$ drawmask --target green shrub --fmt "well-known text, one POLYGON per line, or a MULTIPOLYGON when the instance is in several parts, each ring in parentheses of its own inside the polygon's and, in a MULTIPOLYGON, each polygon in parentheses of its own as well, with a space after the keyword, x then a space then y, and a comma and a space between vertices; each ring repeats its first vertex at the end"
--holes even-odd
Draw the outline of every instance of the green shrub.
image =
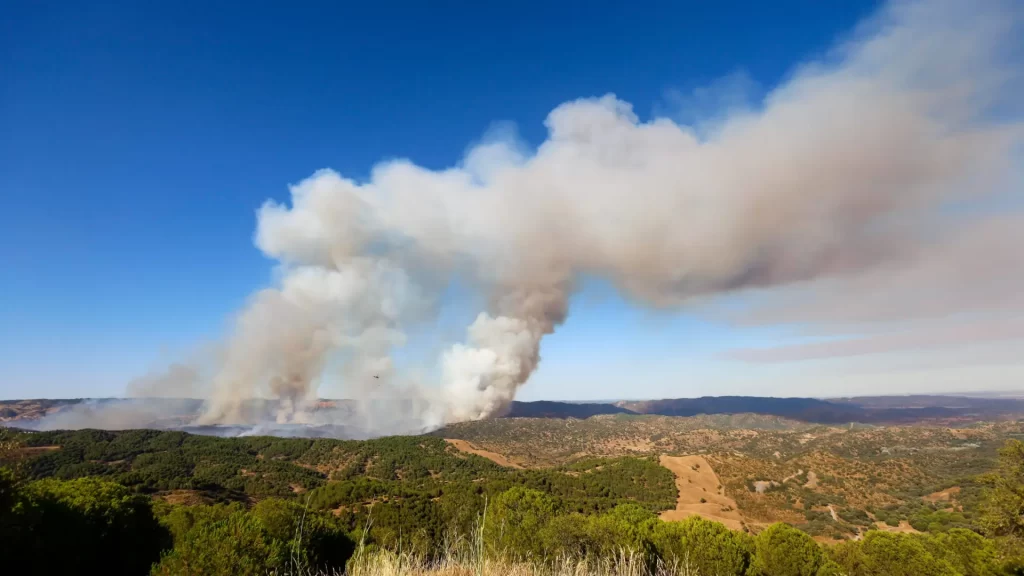
POLYGON ((809 535, 787 524, 777 523, 770 526, 755 537, 755 551, 752 567, 752 574, 770 576, 815 576, 826 560, 821 548, 809 535))
POLYGON ((0 469, 0 551, 6 565, 18 568, 13 573, 36 574, 99 572, 107 574, 138 574, 147 572, 150 565, 160 557, 161 551, 170 544, 170 533, 156 520, 148 497, 135 494, 123 486, 93 478, 84 478, 70 481, 46 480, 19 486, 8 471, 0 469))
POLYGON ((923 542, 928 550, 937 558, 943 559, 953 566, 955 570, 964 576, 993 576, 999 572, 997 547, 994 542, 986 539, 974 532, 960 528, 953 528, 934 537, 923 537, 923 542))
POLYGON ((651 539, 658 554, 666 565, 688 566, 700 574, 744 574, 749 566, 753 547, 752 538, 745 533, 731 530, 720 523, 711 521, 694 515, 679 522, 658 522, 652 526, 651 539))
POLYGON ((958 573, 949 562, 930 553, 924 544, 928 536, 921 537, 916 535, 878 531, 869 531, 861 541, 844 543, 833 549, 833 558, 849 576, 953 576, 958 573))
POLYGON ((559 511, 557 501, 543 492, 519 487, 515 487, 499 495, 488 509, 484 529, 484 536, 493 553, 499 556, 518 558, 543 558, 545 554, 542 539, 536 538, 559 511))
POLYGON ((322 570, 337 569, 343 568, 355 549, 355 544, 340 524, 332 515, 310 510, 296 502, 277 499, 267 499, 254 506, 250 513, 254 518, 260 522, 270 537, 283 542, 293 561, 304 567, 322 570))
POLYGON ((152 570, 152 574, 168 576, 186 574, 193 576, 218 576, 228 574, 239 576, 262 576, 287 566, 287 550, 281 541, 271 537, 267 529, 253 516, 241 512, 235 513, 220 521, 200 524, 187 532, 152 570))

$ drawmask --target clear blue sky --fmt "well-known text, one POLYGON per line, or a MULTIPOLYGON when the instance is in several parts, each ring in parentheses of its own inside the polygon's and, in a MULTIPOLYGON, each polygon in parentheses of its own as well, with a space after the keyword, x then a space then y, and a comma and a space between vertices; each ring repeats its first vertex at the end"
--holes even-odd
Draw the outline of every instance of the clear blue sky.
MULTIPOLYGON (((796 65, 817 56, 878 6, 875 2, 823 2, 819 0, 633 2, 607 8, 591 2, 165 2, 32 2, 8 0, 0 8, 0 287, 0 397, 119 395, 128 379, 221 332, 228 317, 250 292, 270 281, 271 265, 252 245, 256 209, 266 199, 286 200, 289 185, 326 166, 360 178, 379 160, 404 156, 431 169, 450 165, 496 121, 513 121, 529 144, 542 141, 544 116, 562 101, 612 92, 633 104, 642 119, 671 103, 671 97, 741 71, 761 87, 773 87, 796 65)), ((656 319, 596 287, 581 295, 565 328, 544 345, 544 366, 524 396, 553 398, 679 396, 732 392, 805 392, 809 390, 759 389, 742 371, 719 377, 724 386, 710 391, 698 384, 719 362, 707 351, 765 341, 775 330, 741 331, 683 314, 656 319), (592 380, 601 374, 638 375, 638 382, 592 380), (707 353, 705 360, 687 365, 686 358, 707 353)))

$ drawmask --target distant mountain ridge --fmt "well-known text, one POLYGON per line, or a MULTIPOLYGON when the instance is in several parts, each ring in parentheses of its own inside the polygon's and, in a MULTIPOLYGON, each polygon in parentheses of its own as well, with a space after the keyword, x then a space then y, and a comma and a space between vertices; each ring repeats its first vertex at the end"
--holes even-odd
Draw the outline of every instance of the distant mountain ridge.
MULTIPOLYGON (((609 402, 534 401, 512 403, 503 418, 527 417, 531 418, 582 419, 603 415, 636 415, 687 416, 725 414, 751 414, 780 417, 798 421, 823 424, 865 423, 870 424, 905 424, 924 421, 973 419, 977 421, 1013 418, 1024 418, 1024 398, 1007 398, 929 395, 875 396, 828 399, 737 396, 714 396, 652 400, 624 400, 609 402)), ((194 399, 108 399, 41 399, 0 401, 0 424, 11 425, 36 421, 43 417, 60 414, 73 407, 82 413, 101 406, 135 403, 153 407, 154 421, 136 422, 132 427, 176 428, 186 425, 201 409, 202 401, 194 399)), ((336 411, 335 421, 344 422, 349 411, 358 409, 352 401, 324 399, 318 403, 317 410, 336 411)), ((269 401, 259 401, 254 408, 267 413, 272 406, 263 406, 269 401)))
POLYGON ((612 403, 577 403, 546 401, 530 402, 514 402, 504 417, 569 418, 585 418, 596 415, 619 414, 677 416, 693 416, 703 414, 735 414, 748 413, 783 417, 806 422, 829 424, 850 423, 910 423, 921 420, 968 418, 992 418, 1024 415, 1024 399, 1000 398, 1002 399, 919 395, 900 397, 872 397, 825 400, 810 398, 789 398, 729 396, 632 401, 620 401, 612 403))

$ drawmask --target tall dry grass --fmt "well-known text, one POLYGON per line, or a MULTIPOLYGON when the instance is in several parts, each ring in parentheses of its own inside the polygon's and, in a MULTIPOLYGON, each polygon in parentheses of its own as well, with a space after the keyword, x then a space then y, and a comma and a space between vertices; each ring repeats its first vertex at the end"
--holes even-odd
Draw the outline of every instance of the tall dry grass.
POLYGON ((600 558, 588 557, 564 557, 551 561, 537 561, 489 555, 484 541, 481 521, 471 538, 448 538, 439 554, 433 559, 426 559, 410 554, 404 554, 388 550, 369 551, 361 542, 346 572, 347 576, 702 576, 685 561, 670 566, 660 563, 651 568, 644 556, 628 550, 621 550, 612 556, 600 558))
POLYGON ((443 557, 439 560, 425 561, 391 552, 381 552, 354 559, 348 570, 348 576, 699 576, 696 571, 690 570, 685 566, 666 566, 648 567, 642 557, 625 552, 609 558, 566 558, 544 563, 485 558, 480 560, 470 560, 453 557, 443 557))

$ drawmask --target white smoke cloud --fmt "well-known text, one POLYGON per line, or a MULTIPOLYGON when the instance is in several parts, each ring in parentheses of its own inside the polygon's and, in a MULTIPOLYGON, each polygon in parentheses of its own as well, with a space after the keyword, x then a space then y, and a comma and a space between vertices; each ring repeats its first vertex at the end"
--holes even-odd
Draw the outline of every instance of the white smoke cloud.
POLYGON ((1019 3, 936 1, 894 2, 821 61, 803 65, 753 109, 741 108, 715 120, 713 130, 697 130, 661 117, 642 122, 629 104, 610 95, 565 103, 549 113, 547 139, 531 153, 510 136, 494 135, 471 149, 456 166, 434 172, 404 160, 381 163, 363 183, 324 169, 292 188, 290 204, 268 202, 259 210, 255 246, 280 263, 280 284, 256 293, 239 316, 222 352, 201 423, 245 424, 261 417, 246 411, 253 398, 279 399, 277 422, 308 422, 322 379, 340 377, 371 395, 364 382, 379 375, 381 390, 398 390, 417 407, 402 416, 433 425, 499 414, 538 366, 542 339, 566 319, 576 278, 586 273, 611 279, 629 298, 654 307, 676 306, 735 290, 792 286, 810 281, 855 282, 907 266, 928 268, 938 245, 957 244, 950 239, 986 223, 967 214, 949 217, 951 203, 977 203, 991 195, 1020 190, 1021 128, 1014 102, 1020 95, 1020 70, 1008 57, 1020 47, 1022 12, 1019 3), (442 354, 440 387, 412 380, 395 369, 390 359, 409 325, 427 320, 451 277, 459 277, 483 293, 490 304, 468 328, 466 339, 442 354), (339 377, 325 369, 337 357, 346 368, 339 377))

